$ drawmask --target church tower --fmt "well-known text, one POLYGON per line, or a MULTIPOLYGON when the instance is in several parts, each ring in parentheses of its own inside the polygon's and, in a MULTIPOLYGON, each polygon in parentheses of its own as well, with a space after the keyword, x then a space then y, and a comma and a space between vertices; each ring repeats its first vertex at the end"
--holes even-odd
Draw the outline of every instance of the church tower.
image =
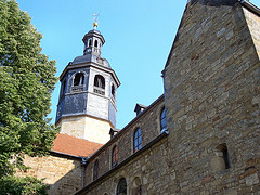
POLYGON ((115 73, 105 58, 101 57, 102 48, 105 40, 100 31, 96 29, 96 23, 94 23, 94 29, 89 31, 83 38, 82 40, 84 44, 83 55, 77 57, 65 67, 61 76, 60 75, 61 87, 60 94, 57 107, 55 125, 61 127, 61 133, 71 135, 81 139, 83 139, 98 143, 106 143, 109 139, 109 132, 110 128, 115 128, 116 124, 116 112, 117 114, 116 102, 117 90, 120 85, 120 82, 115 73))

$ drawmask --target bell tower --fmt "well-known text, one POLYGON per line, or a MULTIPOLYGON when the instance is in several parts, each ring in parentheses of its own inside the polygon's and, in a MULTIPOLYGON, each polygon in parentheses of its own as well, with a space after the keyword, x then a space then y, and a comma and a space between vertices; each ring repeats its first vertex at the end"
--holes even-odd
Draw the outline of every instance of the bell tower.
POLYGON ((94 29, 89 31, 83 38, 82 40, 84 44, 83 55, 76 57, 73 62, 68 63, 60 77, 61 85, 60 95, 58 101, 55 124, 61 128, 61 133, 68 134, 83 139, 98 143, 106 143, 109 139, 109 132, 110 128, 115 128, 116 124, 116 115, 117 111, 116 102, 117 90, 120 85, 120 82, 115 72, 110 66, 106 59, 101 56, 103 44, 106 42, 100 31, 95 29, 98 24, 94 23, 94 29))

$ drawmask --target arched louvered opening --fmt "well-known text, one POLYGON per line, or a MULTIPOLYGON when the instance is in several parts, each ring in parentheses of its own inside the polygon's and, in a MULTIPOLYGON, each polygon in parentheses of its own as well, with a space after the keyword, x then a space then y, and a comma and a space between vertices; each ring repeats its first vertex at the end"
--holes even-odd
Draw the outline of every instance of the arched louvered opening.
POLYGON ((74 86, 79 86, 83 85, 84 79, 84 75, 81 73, 77 73, 74 79, 74 86))

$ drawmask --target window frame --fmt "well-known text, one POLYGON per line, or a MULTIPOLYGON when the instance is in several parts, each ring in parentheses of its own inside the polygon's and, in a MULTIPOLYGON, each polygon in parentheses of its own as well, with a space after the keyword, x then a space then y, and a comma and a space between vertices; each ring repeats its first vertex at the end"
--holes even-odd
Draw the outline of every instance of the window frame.
POLYGON ((84 74, 82 73, 77 73, 74 78, 73 85, 74 87, 78 87, 83 86, 84 80, 84 74), (77 80, 78 83, 76 83, 77 80), (78 77, 80 78, 77 78, 78 77))
POLYGON ((62 84, 62 94, 63 96, 66 92, 66 87, 67 79, 64 79, 63 83, 62 84))
POLYGON ((99 178, 99 172, 100 168, 99 163, 99 159, 96 159, 94 163, 93 170, 93 181, 99 178))
POLYGON ((112 83, 111 93, 113 98, 115 99, 116 97, 116 90, 115 85, 116 84, 112 83))
POLYGON ((231 168, 230 156, 226 146, 226 144, 221 145, 224 147, 221 149, 221 154, 222 152, 225 168, 225 170, 227 170, 231 168))
POLYGON ((118 147, 116 144, 113 148, 112 153, 112 168, 113 168, 118 165, 118 147))
POLYGON ((92 47, 92 41, 93 40, 89 39, 88 46, 89 48, 92 47))
POLYGON ((116 195, 127 195, 127 182, 125 178, 121 178, 118 183, 116 193, 116 195))
POLYGON ((160 111, 160 120, 159 118, 160 122, 160 131, 168 130, 167 129, 167 111, 165 106, 163 106, 160 111), (165 123, 164 125, 162 124, 165 123))
POLYGON ((136 128, 133 134, 133 153, 135 153, 141 150, 142 146, 142 132, 141 128, 136 128))
POLYGON ((105 78, 101 75, 95 75, 94 80, 94 87, 104 90, 105 90, 105 78), (99 86, 100 84, 98 81, 98 79, 99 77, 101 81, 101 86, 99 86))
POLYGON ((215 162, 214 166, 215 165, 214 169, 217 171, 226 171, 231 169, 231 161, 229 151, 227 147, 226 143, 223 143, 219 145, 218 146, 215 150, 215 157, 214 162, 215 162))

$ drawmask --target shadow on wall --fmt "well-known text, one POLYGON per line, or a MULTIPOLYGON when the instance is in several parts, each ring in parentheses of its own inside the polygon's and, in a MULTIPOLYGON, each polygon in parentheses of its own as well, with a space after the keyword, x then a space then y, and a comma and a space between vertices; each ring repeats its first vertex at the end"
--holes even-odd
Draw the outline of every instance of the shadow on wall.
POLYGON ((81 190, 81 178, 82 172, 81 163, 81 159, 77 158, 67 158, 63 156, 64 157, 58 157, 61 158, 65 162, 61 164, 56 166, 53 166, 54 170, 53 173, 50 173, 50 178, 52 177, 57 181, 52 184, 50 184, 50 188, 48 192, 49 195, 69 195, 74 194, 78 191, 81 190), (59 177, 61 178, 57 180, 54 178, 56 178, 59 177), (65 174, 63 173, 68 172, 65 174))

